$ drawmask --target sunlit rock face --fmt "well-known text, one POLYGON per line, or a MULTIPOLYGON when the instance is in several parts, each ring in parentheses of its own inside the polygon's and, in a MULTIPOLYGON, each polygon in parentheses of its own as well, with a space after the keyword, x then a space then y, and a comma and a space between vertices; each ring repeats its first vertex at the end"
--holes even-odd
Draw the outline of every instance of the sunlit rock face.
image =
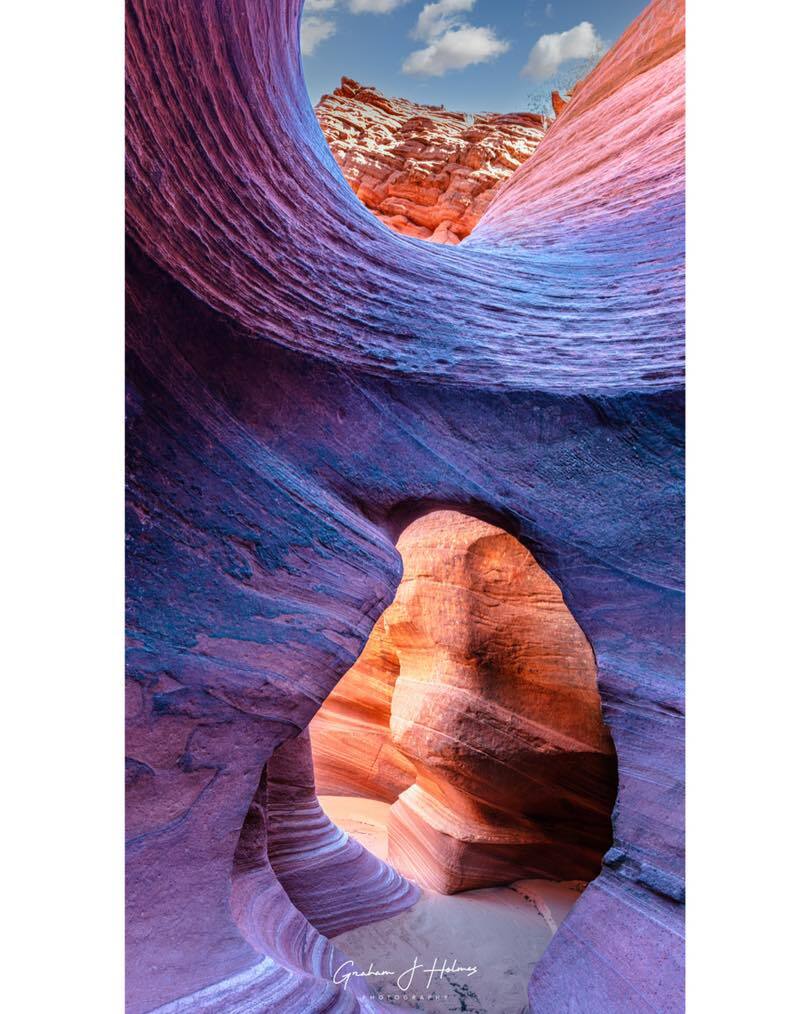
POLYGON ((300 0, 130 0, 127 9, 127 477, 128 481, 127 878, 127 1011, 370 1010, 377 1001, 334 984, 335 949, 288 897, 267 855, 255 793, 277 749, 303 732, 342 675, 353 665, 402 578, 395 542, 408 522, 438 505, 475 514, 514 534, 554 581, 594 652, 604 716, 615 744, 619 775, 611 848, 599 876, 590 884, 535 967, 527 1000, 533 1010, 620 1014, 682 1010, 683 876, 683 11, 680 4, 655 0, 578 89, 533 154, 502 186, 473 232, 457 246, 423 243, 387 229, 356 199, 331 154, 305 92, 299 49, 300 0))
POLYGON ((400 668, 399 657, 391 643, 386 626, 387 612, 377 621, 359 658, 330 694, 310 725, 317 790, 320 795, 347 795, 392 802, 417 779, 414 764, 394 745, 390 731, 391 703, 400 668))
POLYGON ((334 690, 313 722, 320 792, 364 795, 389 800, 399 791, 389 822, 389 858, 401 873, 444 893, 510 882, 529 875, 559 880, 592 880, 611 841, 610 816, 616 789, 614 749, 602 717, 592 650, 553 583, 516 539, 491 525, 456 512, 437 511, 408 526, 397 544, 405 570, 395 599, 377 623, 361 658, 334 690))
POLYGON ((402 584, 386 616, 389 635, 401 662, 390 711, 393 743, 415 764, 418 778, 391 809, 389 856, 397 867, 445 893, 537 876, 555 880, 593 879, 611 842, 610 815, 615 795, 615 763, 609 734, 603 723, 592 651, 554 585, 515 538, 487 524, 449 512, 437 512, 410 526, 399 543, 406 564, 402 584))
POLYGON ((534 152, 550 123, 545 117, 528 112, 507 114, 450 112, 442 107, 416 104, 405 99, 385 97, 376 89, 343 77, 340 87, 322 98, 315 109, 319 123, 345 178, 361 202, 394 231, 434 242, 456 244, 470 233, 493 200, 498 188, 534 152))

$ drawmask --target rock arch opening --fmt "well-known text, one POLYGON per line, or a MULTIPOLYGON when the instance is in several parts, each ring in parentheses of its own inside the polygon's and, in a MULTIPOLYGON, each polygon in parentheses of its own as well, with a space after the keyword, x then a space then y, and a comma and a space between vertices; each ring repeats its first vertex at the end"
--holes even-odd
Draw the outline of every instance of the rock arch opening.
POLYGON ((588 881, 597 875, 612 840, 610 817, 617 786, 615 753, 609 732, 603 721, 592 648, 564 603, 559 589, 516 538, 491 524, 453 511, 433 511, 407 526, 397 545, 403 560, 403 575, 395 599, 378 620, 360 657, 331 693, 310 726, 317 788, 321 796, 360 797, 390 805, 387 858, 400 872, 428 888, 449 894, 533 876, 560 881, 588 881))
MULTIPOLYGON (((292 969, 304 969, 353 1011, 358 996, 406 1000, 401 981, 417 955, 461 968, 488 967, 489 978, 465 983, 466 972, 452 972, 414 993, 424 1010, 445 1010, 453 996, 483 1013, 524 1010, 530 971, 589 881, 596 877, 612 841, 611 814, 618 788, 613 742, 602 717, 593 652, 557 587, 523 544, 495 524, 452 510, 436 509, 409 522, 396 542, 404 570, 394 599, 374 625, 362 653, 326 699, 307 729, 278 746, 266 765, 244 825, 234 861, 231 903, 234 919, 251 945, 272 960, 260 987, 284 998, 292 969), (341 980, 339 970, 376 967, 390 973, 384 981, 341 980)), ((420 960, 420 976, 432 966, 420 960)))
MULTIPOLYGON (((423 889, 420 901, 397 890, 389 919, 338 936, 337 945, 361 965, 390 956, 389 965, 403 963, 414 948, 449 953, 451 960, 499 964, 498 988, 513 975, 515 1011, 522 1010, 529 971, 588 882, 595 877, 612 842, 611 813, 617 790, 617 767, 611 736, 603 721, 592 648, 564 603, 560 590, 518 540, 494 525, 454 511, 440 510, 420 517, 404 530, 397 544, 403 563, 403 575, 394 600, 377 621, 361 655, 331 693, 310 725, 315 787, 322 807, 333 822, 401 877, 423 889)), ((482 980, 470 984, 482 1011, 489 1010, 482 980)), ((379 988, 397 989, 395 978, 379 988)))

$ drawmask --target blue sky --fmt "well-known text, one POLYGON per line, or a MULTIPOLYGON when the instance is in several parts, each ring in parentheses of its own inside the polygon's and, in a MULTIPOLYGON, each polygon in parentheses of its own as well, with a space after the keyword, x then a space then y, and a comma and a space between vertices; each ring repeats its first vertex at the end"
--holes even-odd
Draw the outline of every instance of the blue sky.
POLYGON ((515 111, 530 108, 529 96, 535 93, 547 94, 556 84, 565 83, 571 72, 601 46, 612 44, 646 5, 645 0, 479 0, 315 0, 306 0, 302 22, 302 53, 308 89, 313 102, 336 87, 342 74, 375 86, 387 94, 464 111, 515 111))

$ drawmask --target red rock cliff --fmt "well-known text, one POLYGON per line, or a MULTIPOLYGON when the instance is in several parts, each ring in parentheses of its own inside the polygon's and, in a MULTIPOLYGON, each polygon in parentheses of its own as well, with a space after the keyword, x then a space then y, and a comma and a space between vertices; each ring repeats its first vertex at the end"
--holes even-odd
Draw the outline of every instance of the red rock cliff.
POLYGON ((415 104, 405 99, 384 97, 378 90, 343 77, 340 88, 322 97, 316 108, 318 120, 343 175, 364 205, 395 231, 431 241, 455 244, 469 234, 490 204, 499 186, 533 153, 549 124, 545 117, 530 112, 503 114, 450 112, 441 107, 415 104))

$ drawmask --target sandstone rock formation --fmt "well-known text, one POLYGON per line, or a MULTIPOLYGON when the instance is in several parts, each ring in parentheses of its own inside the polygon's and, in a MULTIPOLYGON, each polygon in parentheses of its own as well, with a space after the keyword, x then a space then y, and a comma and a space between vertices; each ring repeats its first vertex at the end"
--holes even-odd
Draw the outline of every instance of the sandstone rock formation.
POLYGON ((316 108, 316 115, 338 165, 360 201, 394 231, 435 242, 455 244, 468 235, 488 208, 498 188, 533 153, 550 123, 544 116, 528 112, 507 114, 450 112, 439 106, 420 105, 401 98, 388 98, 375 89, 344 77, 334 93, 322 97, 316 108))
POLYGON ((335 987, 325 939, 289 899, 269 864, 242 877, 240 837, 263 772, 277 749, 300 734, 359 655, 377 618, 394 597, 402 571, 394 543, 409 520, 438 506, 470 511, 515 534, 554 581, 594 650, 599 690, 620 767, 612 850, 534 969, 528 1002, 533 1011, 579 1010, 585 1014, 676 1013, 683 1005, 683 9, 679 3, 654 1, 579 88, 532 156, 503 184, 473 233, 454 250, 394 234, 365 210, 345 186, 306 96, 298 46, 301 0, 130 0, 127 6, 127 496, 128 567, 127 770, 127 1005, 129 1011, 374 1010, 377 1000, 335 987))
POLYGON ((615 796, 615 763, 611 739, 602 721, 592 650, 555 586, 516 539, 493 526, 457 512, 436 511, 408 526, 397 544, 405 569, 395 600, 378 621, 363 655, 330 695, 313 723, 319 790, 390 799, 394 787, 401 793, 390 813, 389 858, 400 872, 444 894, 536 876, 554 880, 591 880, 611 842, 610 814, 615 796))
POLYGON ((359 658, 330 694, 310 724, 317 791, 319 795, 342 795, 359 796, 391 803, 417 779, 414 764, 393 744, 390 730, 391 702, 400 667, 399 658, 388 636, 385 612, 377 621, 359 658))
POLYGON ((557 90, 553 90, 551 94, 551 103, 555 116, 558 117, 564 110, 566 104, 566 100, 557 90))
POLYGON ((255 800, 263 810, 267 829, 267 860, 294 906, 325 936, 330 937, 410 907, 418 898, 419 890, 335 826, 324 813, 316 798, 309 735, 305 732, 279 746, 269 761, 255 800))

